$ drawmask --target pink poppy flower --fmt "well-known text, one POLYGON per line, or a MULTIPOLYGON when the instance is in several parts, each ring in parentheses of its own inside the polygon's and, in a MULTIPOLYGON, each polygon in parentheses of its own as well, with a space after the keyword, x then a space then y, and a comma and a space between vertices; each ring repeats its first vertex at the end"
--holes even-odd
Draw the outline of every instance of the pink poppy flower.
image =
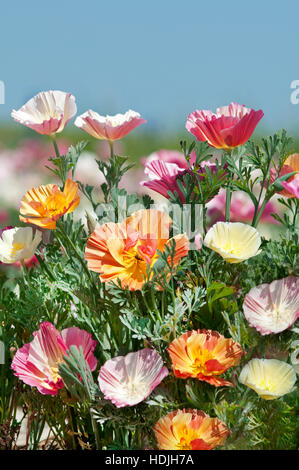
POLYGON ((136 352, 132 352, 124 356, 120 356, 110 359, 101 367, 98 380, 100 388, 106 399, 111 400, 116 407, 132 406, 144 401, 168 374, 168 369, 164 367, 162 359, 158 353, 153 349, 146 348, 136 352))
POLYGON ((207 141, 210 146, 220 149, 230 149, 244 144, 250 138, 258 123, 264 115, 262 110, 255 111, 237 103, 232 103, 228 106, 224 106, 217 109, 215 114, 208 110, 196 110, 188 116, 186 124, 186 129, 195 136, 198 141, 207 141))
POLYGON ((299 179, 295 178, 297 179, 294 179, 290 182, 282 182, 282 185, 290 197, 297 197, 295 198, 299 199, 299 179))
MULTIPOLYGON (((185 198, 178 184, 179 179, 185 187, 185 185, 182 180, 183 176, 188 173, 192 174, 192 170, 184 165, 180 166, 176 163, 172 163, 161 160, 154 159, 145 165, 145 174, 149 177, 149 181, 141 181, 140 185, 153 190, 165 197, 169 199, 168 192, 177 193, 181 202, 185 204, 185 198)), ((202 180, 206 172, 206 168, 210 168, 212 172, 216 173, 217 169, 217 165, 208 161, 203 161, 197 171, 200 181, 202 180)), ((195 157, 190 163, 195 162, 195 157)))
POLYGON ((40 134, 47 135, 51 135, 62 132, 68 122, 77 112, 77 107, 75 101, 75 97, 71 94, 56 90, 54 91, 51 90, 46 92, 40 92, 18 110, 13 110, 11 114, 14 120, 34 130, 40 134))
MULTIPOLYGON (((296 197, 296 187, 297 189, 297 194, 299 194, 299 153, 294 153, 289 155, 285 161, 279 173, 278 178, 293 172, 298 172, 287 179, 289 180, 283 181, 282 185, 285 189, 276 192, 288 198, 292 198, 296 197)), ((274 168, 270 168, 270 183, 273 183, 277 177, 277 170, 274 168)))
POLYGON ((299 277, 289 276, 288 277, 274 281, 269 284, 262 284, 251 289, 244 299, 243 308, 244 314, 249 324, 258 330, 262 335, 275 334, 283 331, 291 326, 299 316, 299 277))
POLYGON ((141 124, 146 122, 137 112, 130 110, 123 114, 117 114, 114 116, 102 116, 91 110, 89 110, 76 118, 75 125, 88 133, 94 137, 101 140, 107 140, 111 142, 121 139, 141 124))
POLYGON ((37 387, 41 394, 57 395, 59 389, 64 387, 63 381, 59 374, 58 364, 63 362, 63 357, 72 345, 82 347, 85 358, 92 372, 98 364, 93 352, 96 346, 97 342, 93 340, 91 334, 76 327, 72 327, 65 329, 60 333, 50 322, 43 322, 40 326, 38 331, 33 333, 34 338, 31 342, 26 344, 17 351, 13 359, 11 367, 16 375, 25 383, 31 386, 37 387))
POLYGON ((9 219, 9 215, 8 211, 7 211, 3 209, 1 209, 0 212, 0 224, 4 223, 5 222, 9 219))
MULTIPOLYGON (((173 163, 177 164, 181 168, 189 169, 188 163, 183 153, 178 151, 173 150, 161 149, 151 154, 147 157, 142 159, 141 162, 146 166, 155 160, 162 161, 166 163, 173 163)), ((190 165, 194 165, 196 159, 196 155, 194 151, 190 155, 190 165)))
MULTIPOLYGON (((254 206, 248 195, 241 191, 237 191, 232 193, 230 209, 230 222, 247 222, 252 221, 254 214, 254 206)), ((225 221, 225 216, 226 194, 225 190, 221 189, 218 194, 209 202, 207 214, 211 220, 212 224, 219 221, 225 221)), ((269 200, 264 209, 261 218, 261 222, 274 224, 278 223, 270 214, 277 213, 277 209, 273 203, 269 200)))

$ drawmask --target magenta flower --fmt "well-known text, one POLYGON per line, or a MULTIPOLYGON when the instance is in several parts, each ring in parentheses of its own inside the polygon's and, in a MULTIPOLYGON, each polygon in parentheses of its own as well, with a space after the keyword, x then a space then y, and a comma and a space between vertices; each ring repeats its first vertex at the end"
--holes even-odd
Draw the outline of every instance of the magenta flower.
POLYGON ((244 144, 250 138, 258 123, 264 115, 262 110, 255 111, 237 103, 232 103, 228 106, 224 106, 217 109, 215 114, 208 110, 196 110, 188 116, 186 124, 186 129, 195 136, 198 141, 207 141, 210 146, 220 149, 230 149, 244 144))
POLYGON ((284 188, 287 192, 287 193, 291 194, 298 199, 299 199, 299 179, 296 178, 289 182, 283 182, 281 183, 284 188))
MULTIPOLYGON (((177 182, 181 180, 183 187, 185 184, 182 180, 183 176, 188 173, 192 174, 192 170, 188 166, 186 159, 185 160, 186 165, 182 164, 172 163, 162 160, 154 159, 145 164, 145 174, 149 177, 149 181, 141 181, 140 185, 153 190, 165 197, 169 199, 168 191, 173 193, 177 193, 181 202, 185 204, 185 198, 177 182)), ((217 172, 217 165, 208 161, 203 161, 197 171, 197 175, 200 181, 202 180, 206 172, 206 168, 210 168, 212 172, 217 172)), ((195 161, 195 155, 190 160, 191 165, 193 165, 195 161)))
POLYGON ((116 407, 132 406, 144 401, 168 374, 168 369, 164 367, 162 359, 155 349, 143 349, 136 352, 130 353, 125 356, 120 356, 110 359, 101 367, 98 380, 100 388, 106 399, 111 400, 116 407))
POLYGON ((14 371, 15 375, 20 378, 23 382, 38 389, 41 394, 57 395, 59 389, 65 387, 59 373, 58 365, 63 361, 63 357, 71 346, 82 347, 85 358, 91 370, 94 371, 97 365, 97 360, 93 353, 96 346, 97 342, 93 340, 91 334, 76 327, 72 327, 65 329, 60 333, 50 322, 43 322, 40 326, 38 331, 33 333, 34 338, 31 342, 26 344, 17 351, 13 359, 11 367, 14 371))
POLYGON ((146 122, 137 112, 130 110, 123 114, 117 114, 114 116, 102 116, 91 110, 89 110, 76 118, 75 125, 88 133, 94 137, 101 140, 106 140, 112 142, 116 140, 121 139, 141 124, 146 122))
MULTIPOLYGON (((145 166, 155 160, 163 161, 166 163, 173 163, 177 164, 181 168, 189 169, 188 163, 183 153, 178 151, 172 150, 162 149, 153 153, 147 157, 141 160, 145 166)), ((196 159, 196 155, 194 151, 190 154, 190 165, 194 165, 196 159)))
POLYGON ((299 316, 299 277, 290 276, 276 281, 274 281, 269 284, 262 284, 251 289, 244 299, 243 308, 244 314, 249 324, 258 330, 262 335, 275 334, 283 331, 291 326, 299 316))
POLYGON ((168 191, 171 191, 172 193, 177 192, 179 196, 179 199, 183 202, 185 201, 184 197, 177 183, 178 177, 187 173, 187 169, 179 167, 176 163, 169 163, 164 161, 154 160, 145 166, 145 174, 149 177, 149 181, 141 181, 140 185, 148 188, 157 192, 163 196, 169 199, 168 191))

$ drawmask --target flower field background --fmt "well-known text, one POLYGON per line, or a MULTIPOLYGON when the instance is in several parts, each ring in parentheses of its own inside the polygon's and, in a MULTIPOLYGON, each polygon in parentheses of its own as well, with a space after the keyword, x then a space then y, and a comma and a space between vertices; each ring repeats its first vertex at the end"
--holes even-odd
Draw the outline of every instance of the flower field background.
POLYGON ((216 112, 197 110, 191 113, 177 136, 163 136, 146 130, 146 121, 134 110, 114 116, 102 116, 91 110, 77 117, 75 98, 63 92, 49 91, 38 95, 12 114, 16 123, 1 131, 0 168, 0 338, 4 351, 0 372, 0 449, 162 449, 174 450, 249 449, 297 449, 299 442, 297 381, 299 344, 297 319, 299 315, 299 144, 281 131, 270 137, 261 135, 263 113, 235 103, 219 108, 216 112), (25 421, 25 441, 20 444, 20 428, 25 421), (181 224, 185 215, 190 224, 181 224))

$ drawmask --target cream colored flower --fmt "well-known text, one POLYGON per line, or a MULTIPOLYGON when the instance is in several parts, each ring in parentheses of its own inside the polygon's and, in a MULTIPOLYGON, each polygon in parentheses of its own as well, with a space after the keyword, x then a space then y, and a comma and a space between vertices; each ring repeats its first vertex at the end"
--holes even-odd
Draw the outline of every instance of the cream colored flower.
POLYGON ((243 368, 239 377, 239 382, 251 388, 264 399, 270 400, 276 399, 292 391, 293 388, 296 381, 296 374, 294 368, 285 362, 274 359, 261 359, 255 358, 248 362, 243 368))
POLYGON ((33 229, 30 227, 16 227, 10 229, 4 230, 0 238, 0 260, 2 263, 9 264, 29 259, 33 256, 37 247, 41 241, 42 235, 40 231, 36 231, 35 235, 33 235, 33 229))
POLYGON ((246 224, 237 222, 233 223, 227 222, 216 222, 208 232, 204 240, 204 245, 215 251, 228 262, 233 263, 239 263, 248 259, 260 253, 259 249, 261 242, 260 235, 256 229, 246 224))

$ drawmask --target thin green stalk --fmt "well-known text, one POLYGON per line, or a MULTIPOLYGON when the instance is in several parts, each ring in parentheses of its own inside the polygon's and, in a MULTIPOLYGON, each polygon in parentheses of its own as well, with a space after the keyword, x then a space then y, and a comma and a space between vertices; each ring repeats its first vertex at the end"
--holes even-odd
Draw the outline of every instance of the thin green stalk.
POLYGON ((295 202, 295 208, 293 214, 293 218, 292 229, 295 230, 296 226, 296 221, 299 210, 299 202, 297 198, 294 202, 295 202))
POLYGON ((269 199, 270 198, 265 197, 265 198, 259 210, 254 217, 252 224, 253 227, 256 228, 259 222, 264 210, 265 206, 267 203, 269 199))
POLYGON ((161 323, 162 323, 162 319, 159 311, 157 307, 156 301, 154 293, 154 291, 151 287, 151 296, 152 302, 154 309, 155 312, 160 322, 161 323))
POLYGON ((28 271, 24 260, 21 260, 22 269, 24 277, 28 286, 31 287, 32 287, 31 284, 28 271))
POLYGON ((143 295, 143 300, 146 307, 153 321, 155 322, 156 319, 155 318, 153 315, 152 310, 147 301, 144 292, 143 295))
POLYGON ((62 223, 58 220, 56 223, 64 237, 68 243, 71 247, 82 266, 87 276, 90 280, 94 287, 96 291, 98 290, 97 285, 96 285, 94 280, 83 259, 75 246, 64 228, 62 223))
POLYGON ((97 423, 92 414, 92 411, 90 411, 91 420, 92 424, 93 431, 95 436, 96 450, 101 450, 101 446, 100 437, 99 435, 97 423))
POLYGON ((114 157, 114 149, 113 142, 111 141, 109 141, 110 149, 110 157, 112 161, 114 157))
POLYGON ((61 158, 58 147, 56 140, 56 139, 55 135, 53 135, 51 136, 51 140, 52 140, 56 155, 57 158, 61 158))
POLYGON ((231 195, 231 191, 230 182, 229 185, 226 189, 226 198, 225 215, 225 221, 228 222, 230 221, 230 211, 231 195))

